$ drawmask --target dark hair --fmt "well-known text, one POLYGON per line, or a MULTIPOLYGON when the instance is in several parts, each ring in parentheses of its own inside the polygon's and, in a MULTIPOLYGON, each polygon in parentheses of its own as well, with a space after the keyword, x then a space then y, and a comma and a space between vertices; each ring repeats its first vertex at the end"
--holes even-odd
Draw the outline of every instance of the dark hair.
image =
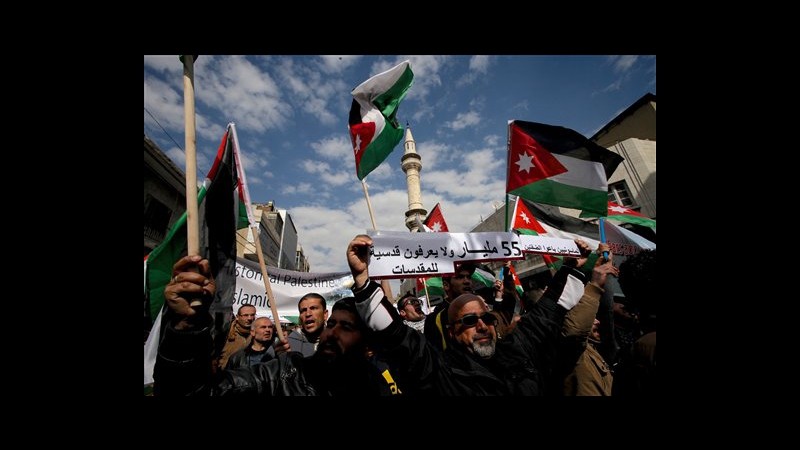
POLYGON ((241 310, 245 307, 252 307, 255 309, 256 309, 255 305, 251 304, 247 304, 245 303, 240 306, 237 311, 237 315, 241 315, 241 310))
POLYGON ((356 320, 356 324, 362 331, 366 331, 367 329, 366 323, 362 320, 356 308, 356 299, 353 297, 347 297, 339 300, 335 302, 331 309, 333 312, 339 310, 343 310, 347 311, 351 313, 355 316, 356 320))
POLYGON ((305 294, 298 302, 298 311, 300 308, 300 304, 305 300, 310 298, 314 298, 319 299, 321 304, 324 311, 327 310, 327 306, 325 298, 321 295, 317 293, 313 292, 311 293, 305 294))
POLYGON ((477 266, 475 263, 469 262, 464 262, 466 263, 457 264, 454 269, 454 275, 445 276, 442 278, 449 281, 449 280, 460 272, 465 270, 469 272, 470 278, 475 271, 477 266))
POLYGON ((399 311, 400 310, 405 306, 405 300, 411 298, 416 299, 417 297, 412 292, 408 292, 400 298, 397 303, 397 307, 399 311))

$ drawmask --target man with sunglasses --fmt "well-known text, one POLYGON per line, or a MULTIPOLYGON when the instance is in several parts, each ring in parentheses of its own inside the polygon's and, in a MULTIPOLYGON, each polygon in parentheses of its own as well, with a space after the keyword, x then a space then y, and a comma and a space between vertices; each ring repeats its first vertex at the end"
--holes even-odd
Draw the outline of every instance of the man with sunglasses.
POLYGON ((441 352, 424 337, 404 326, 397 313, 376 282, 369 279, 368 267, 371 238, 366 235, 357 235, 350 243, 347 250, 348 261, 354 280, 353 292, 356 299, 356 308, 381 344, 393 374, 406 395, 544 395, 553 390, 557 382, 553 377, 561 329, 566 312, 577 304, 584 292, 585 274, 565 263, 554 277, 541 299, 522 316, 515 331, 499 342, 495 327, 496 317, 489 313, 488 307, 481 297, 468 292, 455 297, 448 308, 448 323, 446 329, 450 344, 441 352))
POLYGON ((409 292, 402 297, 397 303, 397 308, 400 315, 406 325, 422 333, 424 331, 425 319, 425 315, 422 310, 421 301, 413 294, 409 292))

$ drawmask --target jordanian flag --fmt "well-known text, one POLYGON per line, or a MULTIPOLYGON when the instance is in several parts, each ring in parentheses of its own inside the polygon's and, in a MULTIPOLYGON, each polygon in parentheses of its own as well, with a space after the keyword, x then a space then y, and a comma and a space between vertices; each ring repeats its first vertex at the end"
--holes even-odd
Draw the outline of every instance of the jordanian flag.
POLYGON ((403 130, 398 124, 396 117, 397 109, 413 82, 413 74, 408 60, 363 82, 352 91, 353 99, 349 119, 349 128, 355 159, 357 177, 362 180, 387 158, 402 138, 403 130))
MULTIPOLYGON (((524 290, 522 286, 518 276, 515 270, 513 265, 509 266, 510 271, 510 275, 511 275, 514 282, 515 288, 519 295, 521 296, 524 294, 524 290)), ((542 255, 545 256, 552 256, 550 255, 542 255)))
MULTIPOLYGON (((607 218, 613 220, 621 222, 626 222, 653 228, 656 228, 656 221, 645 216, 631 209, 613 202, 608 202, 607 218)), ((596 217, 596 215, 584 212, 582 212, 579 217, 596 217)))
MULTIPOLYGON (((536 219, 519 196, 517 198, 514 209, 514 217, 511 223, 511 229, 516 231, 521 234, 532 235, 547 235, 547 231, 536 219)), ((548 268, 555 270, 559 268, 562 262, 562 258, 552 255, 540 255, 548 268)), ((547 236, 551 238, 556 236, 547 236)), ((516 282, 519 283, 518 279, 516 282)))
POLYGON ((442 213, 439 202, 437 203, 431 212, 427 217, 423 223, 427 227, 434 232, 448 232, 449 230, 445 220, 442 213))
POLYGON ((509 122, 510 140, 508 158, 507 192, 536 202, 579 209, 589 213, 605 216, 607 209, 607 181, 623 158, 591 141, 576 131, 564 127, 515 120, 509 122))

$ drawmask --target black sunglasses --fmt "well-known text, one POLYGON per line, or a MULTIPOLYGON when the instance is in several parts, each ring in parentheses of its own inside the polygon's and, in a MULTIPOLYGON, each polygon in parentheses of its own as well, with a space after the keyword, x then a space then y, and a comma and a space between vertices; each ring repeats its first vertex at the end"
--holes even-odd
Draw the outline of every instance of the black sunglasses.
POLYGON ((471 327, 476 326, 479 319, 485 323, 488 326, 494 325, 497 321, 497 317, 489 312, 485 312, 481 317, 476 314, 467 314, 459 319, 458 319, 453 322, 462 324, 467 327, 471 327))
POLYGON ((421 305, 421 301, 417 299, 412 299, 401 302, 401 308, 405 307, 407 305, 421 305))

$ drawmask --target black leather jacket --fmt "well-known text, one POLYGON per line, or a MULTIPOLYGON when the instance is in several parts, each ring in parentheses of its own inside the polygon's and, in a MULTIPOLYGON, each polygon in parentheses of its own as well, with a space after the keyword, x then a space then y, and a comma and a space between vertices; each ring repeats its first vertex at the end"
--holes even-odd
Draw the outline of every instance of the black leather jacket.
POLYGON ((177 331, 169 324, 165 329, 154 372, 154 392, 156 396, 179 396, 200 395, 223 396, 239 395, 280 396, 366 396, 391 395, 390 388, 375 366, 365 359, 350 359, 340 358, 333 363, 316 356, 305 357, 299 352, 282 353, 274 359, 256 366, 221 371, 214 377, 211 371, 211 346, 210 325, 195 331, 177 331))

